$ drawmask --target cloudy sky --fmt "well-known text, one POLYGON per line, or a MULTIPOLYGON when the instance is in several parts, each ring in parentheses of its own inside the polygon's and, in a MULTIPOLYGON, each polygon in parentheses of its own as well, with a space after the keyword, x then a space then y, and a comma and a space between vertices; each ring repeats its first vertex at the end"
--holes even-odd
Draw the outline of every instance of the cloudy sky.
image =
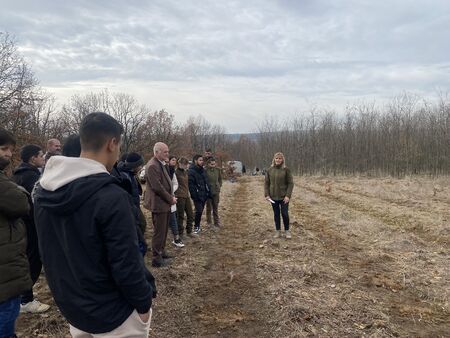
POLYGON ((437 92, 450 90, 450 0, 403 1, 343 0, 245 0, 239 1, 177 0, 120 0, 61 1, 39 0, 0 0, 0 29, 14 35, 18 45, 43 86, 56 95, 60 102, 65 102, 72 95, 105 89, 132 94, 155 110, 164 108, 175 115, 177 120, 184 121, 188 116, 202 114, 207 120, 225 126, 229 132, 250 132, 264 116, 275 115, 286 117, 294 113, 305 112, 313 106, 341 109, 347 104, 362 100, 374 100, 381 102, 405 91, 433 98, 437 92))

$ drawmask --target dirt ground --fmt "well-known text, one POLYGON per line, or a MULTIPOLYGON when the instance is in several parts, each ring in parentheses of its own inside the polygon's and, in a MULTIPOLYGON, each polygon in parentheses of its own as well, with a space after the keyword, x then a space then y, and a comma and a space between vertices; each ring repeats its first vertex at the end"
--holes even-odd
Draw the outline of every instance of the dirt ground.
MULTIPOLYGON (((186 248, 179 249, 169 246, 170 252, 176 256, 171 267, 151 270, 157 279, 158 297, 154 302, 151 337, 364 337, 450 337, 450 264, 450 178, 430 179, 425 178, 389 179, 306 177, 296 178, 294 192, 290 207, 292 239, 273 239, 272 211, 268 202, 263 200, 263 177, 245 177, 234 183, 225 182, 221 196, 221 215, 224 228, 217 230, 206 227, 198 239, 186 241, 186 248)), ((65 337, 68 333, 67 325, 52 300, 42 276, 36 289, 38 299, 53 304, 49 312, 39 315, 20 315, 18 322, 19 337, 65 337)))

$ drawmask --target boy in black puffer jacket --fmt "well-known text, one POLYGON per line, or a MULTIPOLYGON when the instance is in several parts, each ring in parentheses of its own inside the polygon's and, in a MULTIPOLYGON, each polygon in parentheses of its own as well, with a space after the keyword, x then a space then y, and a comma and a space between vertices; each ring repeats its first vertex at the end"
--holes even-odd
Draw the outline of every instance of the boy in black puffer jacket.
MULTIPOLYGON (((40 169, 44 167, 45 163, 44 154, 41 148, 36 145, 30 144, 23 147, 20 154, 22 162, 14 171, 13 180, 19 185, 23 187, 31 194, 35 184, 40 178, 41 174, 40 169)), ((40 275, 42 268, 42 264, 39 253, 38 239, 34 219, 33 210, 33 203, 29 197, 30 212, 27 216, 22 218, 27 228, 27 255, 29 263, 30 273, 31 278, 34 286, 40 275)), ((40 302, 34 298, 32 287, 24 293, 21 298, 21 313, 39 313, 47 311, 50 306, 40 302)))
POLYGON ((189 170, 188 174, 189 190, 191 197, 194 203, 195 211, 195 220, 194 233, 198 234, 201 230, 200 226, 201 218, 206 201, 211 197, 211 190, 206 173, 203 167, 204 163, 203 156, 198 154, 193 157, 193 163, 189 170))

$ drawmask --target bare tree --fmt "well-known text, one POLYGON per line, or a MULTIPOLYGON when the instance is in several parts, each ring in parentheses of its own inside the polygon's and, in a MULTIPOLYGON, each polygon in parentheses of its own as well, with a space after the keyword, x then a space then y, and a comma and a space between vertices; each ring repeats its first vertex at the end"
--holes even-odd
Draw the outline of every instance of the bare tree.
POLYGON ((69 104, 63 106, 62 113, 62 117, 66 124, 68 133, 77 133, 83 117, 90 113, 100 111, 111 115, 123 125, 124 129, 124 134, 122 146, 122 151, 127 152, 135 146, 137 146, 138 140, 138 135, 137 130, 144 122, 150 110, 147 106, 139 104, 136 98, 128 94, 122 93, 110 93, 106 90, 96 93, 89 93, 85 95, 75 95, 71 97, 69 104))
POLYGON ((174 116, 163 109, 146 115, 145 120, 136 130, 137 145, 136 150, 148 157, 152 157, 153 147, 156 142, 163 142, 167 144, 172 152, 176 151, 179 144, 179 128, 175 123, 174 116))
POLYGON ((24 115, 23 111, 25 107, 33 102, 34 97, 33 93, 37 86, 37 82, 33 74, 28 65, 18 51, 15 40, 7 33, 0 31, 0 121, 1 125, 7 128, 15 134, 20 128, 24 115))

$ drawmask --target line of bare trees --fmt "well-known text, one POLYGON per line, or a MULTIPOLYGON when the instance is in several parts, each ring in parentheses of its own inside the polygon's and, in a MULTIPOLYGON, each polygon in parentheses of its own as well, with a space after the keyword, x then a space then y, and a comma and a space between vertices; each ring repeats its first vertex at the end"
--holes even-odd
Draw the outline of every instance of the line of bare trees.
POLYGON ((21 56, 12 37, 6 33, 0 32, 0 124, 15 134, 20 144, 33 143, 44 145, 47 139, 55 137, 62 139, 77 132, 81 119, 90 112, 101 111, 111 114, 124 125, 123 152, 137 151, 150 158, 153 144, 158 141, 166 142, 175 155, 190 156, 210 148, 218 155, 221 162, 231 159, 242 160, 248 169, 269 167, 274 152, 284 151, 290 168, 298 174, 351 175, 360 174, 401 176, 417 174, 446 175, 450 174, 450 100, 444 93, 432 102, 421 100, 418 96, 404 94, 381 106, 371 103, 362 103, 346 107, 344 114, 314 109, 308 114, 298 115, 283 121, 268 117, 260 123, 255 134, 241 136, 237 142, 231 140, 222 126, 212 124, 200 116, 190 118, 184 123, 178 123, 174 115, 163 109, 155 110, 139 102, 134 96, 123 93, 114 93, 106 90, 73 96, 66 104, 58 107, 53 96, 42 89, 30 68, 21 56))
POLYGON ((10 131, 16 136, 19 146, 28 143, 35 143, 43 146, 49 138, 58 138, 62 140, 68 136, 77 133, 82 119, 86 114, 96 111, 105 112, 115 117, 124 127, 124 131, 122 147, 122 152, 138 151, 147 157, 151 156, 153 144, 158 141, 166 142, 174 152, 179 155, 190 156, 198 152, 203 152, 206 148, 210 148, 217 152, 221 152, 226 141, 224 128, 210 123, 201 116, 189 118, 184 124, 178 123, 173 115, 163 109, 155 111, 146 105, 140 104, 134 96, 123 93, 113 93, 106 90, 99 92, 92 92, 81 95, 73 95, 68 102, 61 107, 56 104, 54 96, 41 88, 31 69, 20 54, 13 38, 8 33, 0 32, 0 125, 10 131))
POLYGON ((389 104, 379 107, 372 103, 363 103, 347 107, 343 116, 334 112, 313 110, 308 116, 301 115, 282 121, 267 117, 259 126, 256 139, 252 140, 242 137, 236 150, 242 160, 250 166, 268 167, 274 152, 283 151, 287 158, 288 165, 298 174, 349 175, 361 174, 376 175, 391 175, 397 177, 419 174, 446 175, 450 174, 450 102, 448 96, 442 95, 434 102, 425 101, 414 95, 404 94, 394 98, 389 104))

